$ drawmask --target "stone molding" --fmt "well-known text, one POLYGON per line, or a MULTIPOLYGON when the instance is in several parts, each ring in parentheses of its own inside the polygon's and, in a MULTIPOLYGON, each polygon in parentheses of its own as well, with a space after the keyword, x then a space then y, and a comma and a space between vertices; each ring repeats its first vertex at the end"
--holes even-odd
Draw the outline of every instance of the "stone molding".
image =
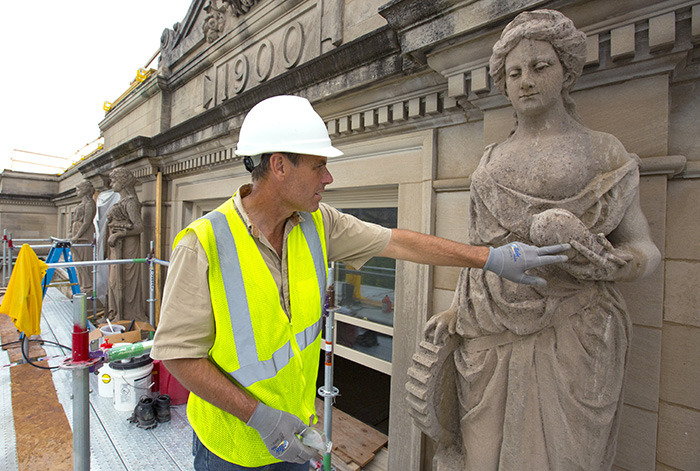
POLYGON ((203 169, 207 169, 213 166, 226 163, 237 162, 242 159, 234 154, 234 147, 230 147, 222 150, 211 152, 206 154, 180 161, 167 164, 163 166, 163 175, 171 177, 177 174, 191 173, 203 169))
POLYGON ((53 195, 38 196, 6 194, 0 194, 0 204, 10 204, 14 206, 39 206, 56 207, 52 200, 53 195))
POLYGON ((458 111, 459 106, 456 100, 448 96, 443 86, 441 89, 423 90, 420 94, 404 97, 396 97, 389 101, 382 103, 376 103, 365 109, 353 110, 346 114, 332 118, 326 121, 328 132, 331 137, 345 136, 408 123, 422 119, 431 119, 445 112, 458 111))
MULTIPOLYGON (((696 162, 688 162, 686 157, 677 155, 649 157, 641 159, 640 168, 640 176, 658 176, 665 175, 668 179, 679 178, 697 178, 700 174, 700 165, 691 165, 696 162)), ((459 178, 443 179, 433 181, 433 189, 437 192, 469 191, 471 183, 470 177, 463 177, 459 178)))
MULTIPOLYGON (((381 8, 380 12, 397 32, 403 54, 423 60, 448 80, 448 96, 456 100, 468 110, 472 108, 482 111, 509 105, 507 101, 494 87, 488 72, 488 63, 492 46, 498 38, 494 31, 500 31, 502 23, 510 19, 522 10, 537 8, 555 8, 565 13, 576 8, 576 1, 541 2, 521 0, 500 1, 488 0, 473 2, 441 0, 431 7, 418 5, 416 0, 396 0, 381 8), (451 4, 453 10, 473 13, 473 17, 447 25, 441 12, 442 4, 451 4), (416 15, 424 20, 417 23, 416 15), (494 7, 489 12, 488 5, 494 7)), ((691 52, 700 39, 700 9, 695 1, 676 1, 657 2, 642 9, 630 7, 631 13, 619 14, 601 21, 594 18, 595 14, 578 14, 581 22, 594 21, 590 24, 577 24, 588 35, 588 49, 586 69, 573 90, 580 90, 666 72, 672 76, 682 72, 684 67, 693 62, 691 52)), ((455 13, 457 17, 465 16, 455 13)))

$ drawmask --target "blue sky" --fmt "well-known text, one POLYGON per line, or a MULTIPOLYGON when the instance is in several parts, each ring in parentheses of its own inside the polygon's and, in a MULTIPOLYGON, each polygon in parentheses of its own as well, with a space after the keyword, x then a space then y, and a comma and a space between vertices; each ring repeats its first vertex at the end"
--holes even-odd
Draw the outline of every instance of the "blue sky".
MULTIPOLYGON (((4 2, 0 10, 0 42, 3 46, 3 70, 0 91, 0 170, 10 167, 10 157, 25 158, 33 154, 17 153, 13 149, 68 158, 88 143, 99 137, 99 122, 104 118, 103 103, 117 98, 128 88, 136 73, 158 49, 163 30, 184 19, 192 0, 73 0, 66 2, 51 0, 38 0, 33 2, 4 2)), ((38 171, 38 167, 16 163, 13 168, 22 171, 38 171)), ((30 158, 54 165, 65 161, 35 156, 30 158)), ((46 173, 60 173, 59 169, 47 168, 46 173)), ((157 68, 157 59, 150 67, 157 68)))

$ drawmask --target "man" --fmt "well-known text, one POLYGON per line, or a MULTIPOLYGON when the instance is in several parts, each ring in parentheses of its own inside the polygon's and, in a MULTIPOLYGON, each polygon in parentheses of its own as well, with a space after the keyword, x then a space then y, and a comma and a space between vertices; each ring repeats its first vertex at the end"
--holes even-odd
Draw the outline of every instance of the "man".
POLYGON ((165 366, 191 393, 188 403, 188 417, 194 429, 195 469, 223 469, 308 470, 308 461, 315 453, 295 437, 315 420, 314 400, 320 348, 321 314, 328 260, 342 260, 358 268, 375 255, 431 264, 486 268, 517 282, 544 284, 544 280, 524 274, 528 268, 566 260, 564 255, 552 255, 569 247, 564 245, 540 249, 515 243, 496 249, 470 246, 423 234, 365 223, 320 203, 325 186, 334 181, 326 166, 328 158, 343 155, 331 145, 325 124, 304 97, 280 96, 262 101, 248 113, 242 126, 236 151, 252 174, 253 185, 244 185, 222 206, 191 224, 177 236, 165 287, 161 316, 151 357, 163 360, 165 366))

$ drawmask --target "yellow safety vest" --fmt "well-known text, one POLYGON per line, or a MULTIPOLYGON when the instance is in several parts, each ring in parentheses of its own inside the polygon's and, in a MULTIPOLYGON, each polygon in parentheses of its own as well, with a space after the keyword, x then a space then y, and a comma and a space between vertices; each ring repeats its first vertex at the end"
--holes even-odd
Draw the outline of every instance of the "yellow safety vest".
MULTIPOLYGON (((327 259, 323 223, 320 211, 301 214, 303 221, 293 228, 287 239, 287 255, 290 292, 291 322, 281 306, 277 286, 253 239, 235 208, 232 198, 215 210, 192 223, 175 238, 175 246, 186 232, 194 231, 207 254, 209 265, 208 279, 214 314, 216 337, 209 354, 215 364, 254 397, 271 407, 294 414, 305 423, 316 422, 315 397, 320 351, 322 317, 321 310, 324 297, 327 272, 327 259)), ((278 462, 269 452, 256 431, 234 416, 214 406, 195 395, 190 393, 187 409, 189 421, 204 446, 221 458, 241 466, 256 467, 278 462)))

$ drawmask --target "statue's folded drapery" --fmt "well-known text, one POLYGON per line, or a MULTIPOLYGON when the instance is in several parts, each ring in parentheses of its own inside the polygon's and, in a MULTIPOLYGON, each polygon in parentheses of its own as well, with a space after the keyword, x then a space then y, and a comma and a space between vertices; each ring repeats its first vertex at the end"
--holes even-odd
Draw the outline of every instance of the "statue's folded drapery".
MULTIPOLYGON (((462 269, 453 304, 459 305, 456 330, 461 342, 454 355, 457 375, 462 437, 467 470, 574 469, 596 470, 610 468, 614 455, 614 447, 631 325, 624 301, 612 282, 578 280, 557 265, 534 270, 549 281, 546 287, 537 287, 511 283, 491 273, 476 269, 462 269)), ((472 177, 469 235, 469 244, 498 246, 514 241, 529 243, 531 222, 538 213, 554 208, 563 208, 579 218, 590 231, 607 235, 617 227, 635 196, 639 178, 637 157, 629 154, 616 160, 624 163, 619 168, 595 177, 572 197, 560 200, 547 200, 525 194, 500 184, 487 168, 493 145, 487 150, 472 177)), ((600 151, 621 152, 601 145, 600 151)))

